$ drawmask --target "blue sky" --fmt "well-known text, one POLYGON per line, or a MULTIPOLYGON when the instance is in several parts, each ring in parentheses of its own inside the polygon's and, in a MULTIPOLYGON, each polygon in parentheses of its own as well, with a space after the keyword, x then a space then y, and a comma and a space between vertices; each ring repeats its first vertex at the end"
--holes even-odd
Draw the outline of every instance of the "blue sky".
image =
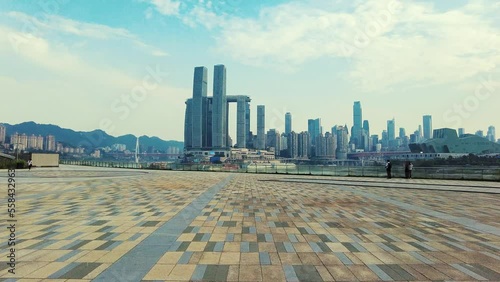
MULTIPOLYGON (((342 1, 310 0, 293 1, 235 0, 214 1, 196 0, 112 0, 76 1, 62 0, 24 1, 2 0, 0 4, 0 91, 2 102, 11 99, 18 107, 1 108, 0 122, 16 123, 31 120, 79 130, 103 129, 113 135, 131 134, 159 136, 164 139, 183 140, 184 100, 192 95, 193 68, 202 65, 209 67, 209 96, 211 91, 213 64, 225 64, 228 71, 227 94, 244 94, 252 97, 252 127, 255 131, 257 105, 266 104, 266 127, 284 131, 284 113, 292 112, 294 131, 306 130, 308 118, 320 118, 325 132, 338 123, 352 126, 352 103, 360 99, 363 110, 363 119, 369 119, 373 134, 380 134, 389 119, 395 118, 397 127, 404 127, 409 135, 422 123, 422 114, 433 115, 434 127, 465 127, 467 132, 486 131, 489 125, 500 127, 498 108, 500 104, 500 19, 500 1, 413 1, 409 3, 393 0, 342 1)), ((233 106, 230 130, 234 134, 236 121, 233 106)))

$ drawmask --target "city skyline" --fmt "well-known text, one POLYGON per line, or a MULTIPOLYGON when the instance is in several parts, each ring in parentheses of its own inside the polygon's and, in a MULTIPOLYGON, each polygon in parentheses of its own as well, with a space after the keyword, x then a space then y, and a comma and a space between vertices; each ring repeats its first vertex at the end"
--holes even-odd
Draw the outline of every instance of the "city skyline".
MULTIPOLYGON (((500 11, 500 4, 486 1, 455 1, 451 3, 380 1, 336 4, 314 1, 277 1, 265 3, 252 1, 209 2, 164 0, 144 1, 103 2, 99 5, 54 0, 47 5, 33 5, 8 0, 0 2, 0 59, 4 62, 0 68, 0 80, 2 99, 13 95, 16 106, 2 108, 0 122, 13 124, 31 120, 78 130, 91 130, 99 128, 115 136, 126 134, 157 136, 165 140, 183 140, 184 101, 192 96, 192 70, 194 66, 224 64, 227 68, 227 95, 247 95, 252 97, 252 112, 257 114, 257 105, 266 105, 265 131, 275 128, 281 132, 285 132, 285 113, 290 112, 293 117, 293 130, 298 133, 307 130, 309 119, 320 118, 325 130, 334 125, 352 126, 352 101, 361 101, 363 105, 363 120, 370 120, 370 134, 381 134, 389 120, 395 117, 397 128, 404 127, 408 135, 422 125, 422 115, 432 115, 433 128, 464 128, 468 134, 481 130, 487 135, 488 126, 500 127, 495 107, 500 103, 499 21, 496 16, 500 11)), ((227 124, 232 141, 237 140, 236 123, 227 124)), ((257 115, 253 114, 250 131, 257 133, 257 115)), ((214 73, 208 70, 208 82, 213 79, 214 73)), ((213 95, 213 89, 208 87, 207 96, 213 95)))

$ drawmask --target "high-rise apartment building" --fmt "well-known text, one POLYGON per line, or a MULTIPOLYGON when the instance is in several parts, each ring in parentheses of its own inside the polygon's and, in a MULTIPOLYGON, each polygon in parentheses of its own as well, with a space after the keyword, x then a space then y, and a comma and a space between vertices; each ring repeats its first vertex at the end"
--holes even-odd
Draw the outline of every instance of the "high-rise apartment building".
POLYGON ((318 118, 316 119, 309 119, 308 122, 308 131, 311 145, 314 145, 314 140, 316 136, 322 133, 321 120, 322 119, 318 118))
POLYGON ((194 149, 201 149, 204 145, 203 138, 206 134, 207 128, 206 118, 207 110, 206 106, 207 90, 207 67, 196 67, 194 71, 193 88, 193 97, 191 107, 191 147, 194 149))
POLYGON ((56 143, 55 136, 51 135, 49 135, 45 137, 45 150, 48 151, 56 151, 56 143))
POLYGON ((327 132, 324 136, 321 134, 316 137, 316 141, 315 152, 314 157, 318 159, 332 159, 336 157, 337 141, 336 136, 331 134, 332 133, 327 132))
POLYGON ((487 135, 487 139, 492 142, 495 142, 496 140, 495 127, 493 126, 489 126, 488 128, 487 135))
POLYGON ((310 142, 310 137, 308 132, 306 131, 304 131, 298 134, 298 149, 297 154, 299 158, 308 158, 310 155, 310 147, 311 149, 310 142))
POLYGON ((2 124, 0 124, 0 144, 4 144, 6 140, 6 127, 2 124))
POLYGON ((363 123, 362 139, 364 150, 365 152, 371 151, 371 147, 370 130, 369 122, 368 120, 364 120, 363 123))
POLYGON ((353 107, 353 125, 351 130, 351 134, 350 143, 355 145, 355 149, 364 149, 365 145, 363 141, 364 141, 363 134, 363 126, 362 121, 363 123, 362 114, 362 110, 361 106, 360 101, 355 101, 353 107))
POLYGON ((266 136, 266 148, 273 148, 275 153, 275 155, 277 158, 280 154, 281 146, 281 136, 279 132, 275 129, 271 129, 267 131, 266 136))
POLYGON ((347 159, 347 154, 349 150, 349 136, 348 138, 349 133, 347 128, 347 124, 346 126, 336 126, 332 128, 332 132, 336 132, 337 139, 336 158, 339 159, 347 159))
POLYGON ((266 149, 265 148, 265 106, 263 105, 258 105, 257 108, 257 144, 256 148, 262 150, 266 149))
POLYGON ((31 136, 28 136, 28 141, 27 148, 30 149, 36 149, 37 147, 37 135, 36 137, 33 133, 31 136))
POLYGON ((433 130, 432 127, 432 116, 430 115, 424 115, 423 118, 423 135, 424 139, 431 139, 432 137, 433 130))
POLYGON ((396 136, 395 133, 395 119, 392 119, 387 121, 387 127, 388 141, 390 141, 395 140, 396 136))
POLYGON ((212 148, 226 148, 227 144, 227 112, 226 89, 226 69, 224 65, 216 65, 214 68, 213 93, 212 112, 212 148))
MULTIPOLYGON (((282 133, 281 135, 280 142, 280 149, 283 151, 287 150, 288 146, 288 136, 289 134, 282 133)), ((285 157, 286 157, 286 154, 279 154, 281 155, 285 157)))
POLYGON ((406 137, 406 132, 405 128, 399 128, 399 138, 403 139, 404 138, 406 137))
POLYGON ((287 112, 285 115, 285 134, 289 134, 292 130, 292 116, 290 112, 287 112))
POLYGON ((12 144, 16 150, 26 150, 28 147, 28 136, 25 134, 18 134, 17 132, 11 135, 10 145, 11 144, 12 144))
POLYGON ((287 136, 287 145, 288 157, 291 158, 297 158, 298 156, 298 134, 293 131, 287 136))

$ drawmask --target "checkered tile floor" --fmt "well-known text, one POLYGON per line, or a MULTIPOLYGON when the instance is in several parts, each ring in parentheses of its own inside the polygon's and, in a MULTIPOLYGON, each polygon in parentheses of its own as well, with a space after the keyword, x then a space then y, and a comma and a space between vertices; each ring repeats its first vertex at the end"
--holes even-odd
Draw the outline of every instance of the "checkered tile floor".
MULTIPOLYGON (((273 175, 158 171, 142 171, 64 166, 58 169, 36 169, 32 171, 17 171, 16 275, 9 274, 5 263, 0 264, 0 277, 5 281, 41 281, 47 279, 58 281, 301 281, 412 281, 451 280, 455 281, 500 280, 500 195, 493 193, 469 193, 447 190, 451 186, 480 186, 486 191, 500 188, 499 183, 413 180, 401 183, 405 188, 392 187, 383 179, 360 179, 273 175), (380 184, 376 186, 362 185, 367 182, 380 184), (425 185, 432 186, 434 190, 425 190, 425 185)), ((8 251, 4 241, 0 254, 4 261, 8 251)), ((7 183, 6 171, 1 171, 0 181, 7 183)), ((7 230, 2 230, 0 238, 8 238, 7 230)), ((2 217, 4 227, 8 218, 2 217)))

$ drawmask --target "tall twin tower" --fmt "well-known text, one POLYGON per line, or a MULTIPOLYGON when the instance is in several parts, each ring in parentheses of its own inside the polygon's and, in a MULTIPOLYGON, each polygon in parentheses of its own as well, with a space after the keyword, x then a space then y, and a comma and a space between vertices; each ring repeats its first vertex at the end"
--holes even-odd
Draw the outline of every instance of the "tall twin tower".
POLYGON ((223 152, 229 150, 230 144, 230 138, 228 132, 229 102, 237 102, 237 141, 236 146, 242 148, 246 148, 248 140, 250 136, 250 97, 241 95, 233 96, 226 95, 226 69, 224 65, 216 65, 214 69, 213 92, 213 97, 207 97, 207 86, 208 76, 206 67, 196 67, 194 71, 193 90, 193 98, 186 100, 185 125, 184 133, 185 147, 186 151, 214 151, 223 152))

